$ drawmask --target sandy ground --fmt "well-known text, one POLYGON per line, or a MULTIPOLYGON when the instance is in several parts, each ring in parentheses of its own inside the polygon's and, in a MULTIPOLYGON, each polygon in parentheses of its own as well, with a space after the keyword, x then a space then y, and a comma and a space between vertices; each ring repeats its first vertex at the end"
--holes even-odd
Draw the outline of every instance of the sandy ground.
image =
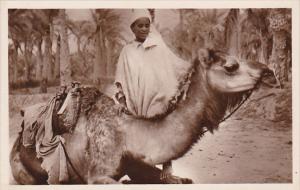
POLYGON ((220 126, 220 129, 213 134, 206 134, 193 148, 188 154, 174 162, 174 170, 176 175, 188 177, 194 180, 195 183, 288 183, 292 182, 292 137, 291 128, 275 128, 271 122, 267 122, 248 120, 230 120, 220 126))
MULTIPOLYGON (((194 146, 185 156, 173 162, 174 174, 183 177, 188 177, 193 179, 194 183, 292 183, 292 141, 291 128, 279 128, 275 126, 270 122, 247 120, 228 120, 220 126, 219 130, 212 134, 208 133, 200 140, 194 146)), ((11 132, 10 142, 12 146, 18 130, 16 127, 11 132)), ((11 183, 15 183, 11 177, 11 183)), ((19 121, 17 117, 15 121, 19 121)))

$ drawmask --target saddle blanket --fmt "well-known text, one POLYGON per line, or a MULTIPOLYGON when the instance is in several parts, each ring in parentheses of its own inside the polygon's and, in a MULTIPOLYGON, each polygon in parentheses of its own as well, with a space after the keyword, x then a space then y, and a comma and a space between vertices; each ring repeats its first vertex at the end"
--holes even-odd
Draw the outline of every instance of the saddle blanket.
POLYGON ((48 184, 58 184, 68 180, 69 176, 67 166, 67 161, 63 145, 64 141, 63 137, 59 135, 55 135, 53 131, 53 124, 52 119, 56 100, 54 96, 47 104, 43 103, 31 106, 23 110, 24 114, 24 126, 22 137, 23 141, 22 142, 25 147, 35 146, 37 155, 37 157, 43 159, 41 166, 48 174, 48 184))

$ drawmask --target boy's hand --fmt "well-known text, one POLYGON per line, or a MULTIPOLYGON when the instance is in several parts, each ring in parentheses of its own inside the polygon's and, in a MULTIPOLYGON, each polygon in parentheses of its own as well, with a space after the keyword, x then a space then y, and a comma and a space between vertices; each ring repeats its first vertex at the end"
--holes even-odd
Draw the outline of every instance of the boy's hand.
POLYGON ((126 108, 124 105, 120 104, 115 104, 114 106, 116 110, 117 108, 117 112, 119 116, 123 113, 121 112, 124 112, 126 108))

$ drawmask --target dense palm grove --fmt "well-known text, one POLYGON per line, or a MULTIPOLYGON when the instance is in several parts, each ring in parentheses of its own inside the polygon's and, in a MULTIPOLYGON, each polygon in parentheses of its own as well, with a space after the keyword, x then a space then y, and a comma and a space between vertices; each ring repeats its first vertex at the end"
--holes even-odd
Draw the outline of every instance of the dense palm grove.
MULTIPOLYGON (((65 9, 9 9, 9 83, 11 89, 26 87, 39 87, 41 92, 47 92, 47 87, 67 84, 74 79, 86 83, 104 86, 113 80, 116 64, 121 48, 126 41, 122 35, 121 22, 121 15, 113 9, 101 9, 89 10, 92 19, 76 21, 69 19, 65 9), (71 54, 69 48, 69 40, 73 35, 75 38, 77 50, 71 54)), ((275 72, 280 88, 284 88, 284 83, 289 80, 291 71, 291 9, 179 9, 173 11, 180 19, 174 30, 157 26, 168 45, 179 55, 188 60, 192 59, 196 49, 203 47, 219 49, 243 59, 259 61, 270 66, 275 72)), ((155 23, 155 9, 150 9, 151 13, 155 23)))

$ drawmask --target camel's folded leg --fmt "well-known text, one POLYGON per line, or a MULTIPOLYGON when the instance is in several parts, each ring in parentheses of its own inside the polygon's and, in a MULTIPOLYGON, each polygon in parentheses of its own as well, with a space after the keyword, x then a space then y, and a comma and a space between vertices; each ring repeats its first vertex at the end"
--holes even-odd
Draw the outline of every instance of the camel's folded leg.
POLYGON ((161 174, 162 170, 146 163, 140 159, 132 156, 128 153, 124 158, 123 162, 124 166, 124 170, 129 177, 132 181, 129 183, 146 184, 188 184, 193 183, 191 179, 186 178, 182 178, 175 176, 171 175, 171 176, 167 178, 161 179, 161 174))
POLYGON ((22 158, 21 153, 20 151, 22 147, 20 140, 20 134, 15 141, 12 149, 10 155, 10 161, 11 171, 14 178, 18 184, 25 184, 29 185, 38 184, 45 184, 47 178, 45 178, 42 175, 38 176, 33 175, 31 171, 30 173, 30 168, 29 166, 25 167, 24 163, 22 161, 21 156, 22 158))
POLYGON ((89 176, 88 184, 118 184, 119 182, 115 180, 111 177, 107 176, 99 176, 95 177, 89 176))

